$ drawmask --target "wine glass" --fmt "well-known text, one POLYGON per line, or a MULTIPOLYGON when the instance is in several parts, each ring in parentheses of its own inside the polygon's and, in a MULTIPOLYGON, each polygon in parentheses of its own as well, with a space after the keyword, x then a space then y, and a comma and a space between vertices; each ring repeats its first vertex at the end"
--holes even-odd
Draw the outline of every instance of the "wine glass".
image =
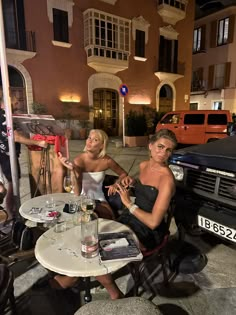
POLYGON ((67 175, 64 177, 63 186, 66 192, 71 193, 73 193, 73 183, 70 175, 67 175))

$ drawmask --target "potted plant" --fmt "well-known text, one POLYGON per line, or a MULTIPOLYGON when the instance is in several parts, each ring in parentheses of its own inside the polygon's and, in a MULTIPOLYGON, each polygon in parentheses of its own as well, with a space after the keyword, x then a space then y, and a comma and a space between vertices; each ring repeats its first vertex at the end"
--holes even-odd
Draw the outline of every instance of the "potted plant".
POLYGON ((72 104, 69 102, 62 102, 62 110, 63 118, 62 122, 66 123, 65 124, 65 136, 69 139, 73 138, 72 137, 71 121, 72 117, 71 110, 72 104))
POLYGON ((80 128, 79 131, 79 139, 84 140, 82 139, 86 139, 87 135, 87 129, 89 125, 89 120, 80 120, 79 123, 80 128))
POLYGON ((130 110, 126 116, 126 127, 125 144, 130 147, 139 146, 146 146, 148 142, 147 128, 147 124, 146 117, 143 111, 141 112, 136 112, 132 110, 130 110))
POLYGON ((46 107, 45 105, 35 101, 32 104, 32 108, 33 114, 44 115, 42 114, 47 114, 47 112, 48 112, 46 107))

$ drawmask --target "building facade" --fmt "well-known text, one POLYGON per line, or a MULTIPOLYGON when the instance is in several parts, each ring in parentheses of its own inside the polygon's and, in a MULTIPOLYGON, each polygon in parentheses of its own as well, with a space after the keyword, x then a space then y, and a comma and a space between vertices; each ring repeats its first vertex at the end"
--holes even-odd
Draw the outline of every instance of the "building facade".
POLYGON ((92 126, 106 130, 109 135, 122 135, 123 109, 125 114, 131 109, 138 111, 147 106, 155 109, 160 112, 178 109, 188 109, 190 96, 192 57, 192 45, 194 21, 194 0, 147 0, 144 5, 142 0, 42 0, 38 1, 24 0, 3 0, 3 9, 7 58, 11 91, 11 98, 14 111, 32 113, 34 103, 46 105, 48 115, 52 114, 56 119, 66 119, 89 120, 92 126))
POLYGON ((229 110, 233 113, 236 113, 236 33, 236 25, 235 21, 236 11, 236 5, 230 6, 211 14, 201 18, 195 21, 193 48, 193 67, 190 104, 190 109, 224 109, 229 110))

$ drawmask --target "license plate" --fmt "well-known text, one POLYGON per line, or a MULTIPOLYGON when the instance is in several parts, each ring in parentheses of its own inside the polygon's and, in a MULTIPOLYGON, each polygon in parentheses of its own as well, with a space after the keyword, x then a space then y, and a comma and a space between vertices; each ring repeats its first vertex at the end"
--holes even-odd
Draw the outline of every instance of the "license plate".
POLYGON ((202 216, 198 215, 198 225, 203 228, 226 239, 231 241, 232 242, 236 242, 236 230, 223 225, 209 219, 202 216))

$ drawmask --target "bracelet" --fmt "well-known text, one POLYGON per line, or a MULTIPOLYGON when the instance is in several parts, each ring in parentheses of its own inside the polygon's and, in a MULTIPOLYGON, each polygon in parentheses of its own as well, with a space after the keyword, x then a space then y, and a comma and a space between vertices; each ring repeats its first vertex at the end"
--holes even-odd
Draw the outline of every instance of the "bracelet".
POLYGON ((131 204, 128 209, 129 209, 129 211, 132 215, 134 212, 134 211, 139 207, 135 204, 131 204))

